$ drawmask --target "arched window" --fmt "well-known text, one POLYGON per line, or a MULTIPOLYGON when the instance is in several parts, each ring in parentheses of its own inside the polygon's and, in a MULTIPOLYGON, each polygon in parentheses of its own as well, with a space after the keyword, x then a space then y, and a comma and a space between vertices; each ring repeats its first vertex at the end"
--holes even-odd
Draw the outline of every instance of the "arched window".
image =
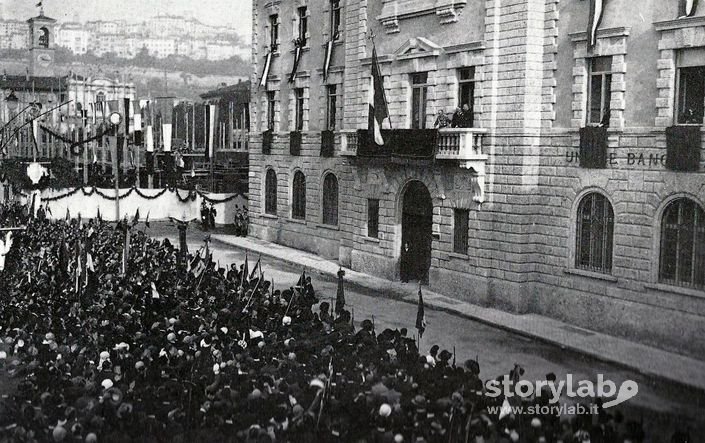
POLYGON ((46 27, 42 27, 39 31, 38 44, 39 47, 44 48, 48 48, 49 46, 49 31, 46 27))
POLYGON ((668 205, 662 216, 659 280, 664 283, 697 288, 705 288, 705 211, 693 200, 686 198, 679 198, 668 205))
POLYGON ((305 220, 306 214, 306 180, 304 175, 301 171, 297 171, 294 175, 292 191, 292 218, 305 220))
POLYGON ((338 182, 336 176, 330 173, 325 176, 323 184, 323 223, 329 225, 338 225, 338 182))
POLYGON ((266 174, 265 185, 265 214, 276 215, 277 211, 277 177, 275 171, 272 169, 268 169, 266 174))
POLYGON ((610 273, 612 268, 613 231, 614 227, 614 215, 612 207, 607 198, 602 194, 593 192, 586 195, 581 201, 578 207, 576 237, 576 268, 603 273, 610 273))

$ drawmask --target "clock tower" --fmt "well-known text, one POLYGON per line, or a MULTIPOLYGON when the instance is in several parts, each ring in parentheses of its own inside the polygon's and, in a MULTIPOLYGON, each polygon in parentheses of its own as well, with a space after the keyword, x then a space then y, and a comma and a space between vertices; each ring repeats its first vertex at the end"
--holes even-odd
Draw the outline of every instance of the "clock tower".
POLYGON ((54 76, 55 40, 55 28, 56 20, 45 16, 42 8, 38 17, 30 18, 27 22, 30 28, 30 64, 29 68, 31 76, 54 76))

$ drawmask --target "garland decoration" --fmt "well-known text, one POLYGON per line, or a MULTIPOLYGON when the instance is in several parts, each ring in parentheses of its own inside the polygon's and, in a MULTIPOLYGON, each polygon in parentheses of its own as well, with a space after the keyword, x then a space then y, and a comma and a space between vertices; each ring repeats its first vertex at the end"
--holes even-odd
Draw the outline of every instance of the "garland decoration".
MULTIPOLYGON (((217 204, 229 202, 240 196, 246 199, 244 194, 239 193, 220 199, 216 199, 209 197, 201 191, 195 190, 189 190, 186 196, 182 197, 178 188, 168 187, 162 189, 154 195, 149 195, 142 192, 139 188, 132 186, 117 197, 105 193, 96 187, 77 187, 59 195, 43 198, 43 201, 48 202, 61 200, 72 196, 81 191, 83 195, 88 197, 94 194, 94 193, 107 200, 114 201, 117 199, 122 200, 130 195, 134 192, 139 196, 147 200, 154 200, 162 196, 167 192, 173 192, 181 203, 186 203, 190 201, 195 201, 198 196, 208 203, 217 204)), ((27 197, 27 195, 20 192, 20 195, 27 197)))

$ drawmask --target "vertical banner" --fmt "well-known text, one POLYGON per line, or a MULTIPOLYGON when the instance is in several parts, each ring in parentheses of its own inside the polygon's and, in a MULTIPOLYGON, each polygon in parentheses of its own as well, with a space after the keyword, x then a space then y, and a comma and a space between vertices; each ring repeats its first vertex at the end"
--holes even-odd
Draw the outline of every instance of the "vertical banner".
POLYGON ((334 44, 334 42, 332 39, 327 43, 324 57, 323 78, 324 82, 327 82, 329 72, 331 63, 334 44))
POLYGON ((214 146, 216 131, 215 132, 216 110, 216 105, 206 105, 207 127, 207 135, 208 133, 207 141, 206 158, 211 158, 214 154, 214 146))
POLYGON ((157 101, 158 111, 160 116, 163 147, 164 152, 171 152, 172 142, 172 125, 174 101, 174 97, 160 97, 155 99, 157 101))
POLYGON ((146 128, 145 138, 146 150, 148 152, 153 152, 154 150, 154 146, 153 129, 151 125, 148 125, 146 128))
POLYGON ((262 87, 266 87, 268 79, 270 69, 271 65, 272 53, 271 51, 267 54, 264 67, 261 79, 260 78, 259 86, 262 87))
POLYGON ((596 34, 602 18, 604 0, 590 0, 590 8, 588 26, 587 34, 588 36, 588 47, 593 48, 596 43, 596 34))

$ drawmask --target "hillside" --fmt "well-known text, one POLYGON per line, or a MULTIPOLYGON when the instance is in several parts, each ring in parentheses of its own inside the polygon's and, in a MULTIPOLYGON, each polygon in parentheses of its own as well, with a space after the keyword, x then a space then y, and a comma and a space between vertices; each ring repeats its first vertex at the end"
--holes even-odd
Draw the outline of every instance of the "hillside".
MULTIPOLYGON (((139 97, 163 95, 167 94, 190 100, 199 100, 198 95, 208 90, 219 87, 223 84, 233 84, 249 78, 250 65, 238 57, 228 60, 216 62, 201 61, 204 66, 199 73, 193 73, 194 69, 188 69, 192 61, 169 64, 170 59, 166 59, 152 67, 144 60, 138 60, 133 64, 123 59, 106 57, 100 58, 80 57, 70 60, 61 60, 57 57, 57 74, 66 75, 71 72, 86 76, 97 75, 104 75, 109 77, 122 76, 127 80, 134 82, 139 97)), ((27 57, 6 57, 7 54, 0 54, 3 69, 9 74, 24 74, 29 63, 27 57)), ((22 51, 25 56, 27 51, 22 51)))

